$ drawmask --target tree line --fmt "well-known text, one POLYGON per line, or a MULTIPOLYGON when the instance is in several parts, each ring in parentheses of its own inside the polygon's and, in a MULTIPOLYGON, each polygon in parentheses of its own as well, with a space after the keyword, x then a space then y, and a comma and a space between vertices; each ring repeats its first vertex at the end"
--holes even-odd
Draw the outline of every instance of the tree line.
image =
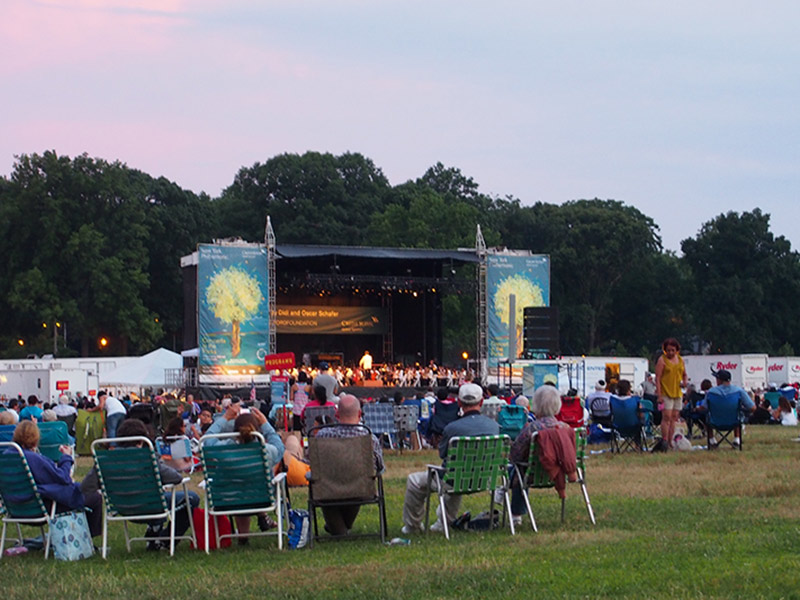
MULTIPOLYGON (((198 243, 231 236, 261 242, 266 215, 270 215, 279 243, 445 248, 474 247, 476 224, 480 224, 487 244, 551 255, 551 304, 559 307, 561 348, 564 354, 606 354, 651 356, 664 337, 676 336, 694 351, 718 353, 761 352, 791 355, 800 344, 800 327, 792 309, 800 287, 800 261, 787 240, 770 232, 769 215, 758 210, 722 213, 681 243, 682 256, 663 250, 658 225, 641 211, 616 200, 584 199, 555 204, 524 205, 515 196, 497 197, 481 193, 478 183, 457 169, 437 163, 418 178, 392 187, 379 167, 361 154, 283 154, 241 169, 218 198, 193 193, 162 177, 156 178, 122 164, 84 155, 72 158, 49 152, 18 156, 10 176, 0 178, 0 355, 9 357, 56 351, 60 354, 139 354, 159 345, 180 349, 184 303, 179 258, 193 251, 198 243), (109 345, 97 346, 102 337, 109 345)), ((455 296, 443 298, 447 346, 454 349, 474 346, 474 299, 455 296)))

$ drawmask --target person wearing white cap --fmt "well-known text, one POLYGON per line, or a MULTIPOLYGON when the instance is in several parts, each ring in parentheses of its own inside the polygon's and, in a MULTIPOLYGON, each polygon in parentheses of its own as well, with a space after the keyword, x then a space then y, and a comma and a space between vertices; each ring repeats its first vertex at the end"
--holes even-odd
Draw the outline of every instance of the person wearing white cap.
MULTIPOLYGON (((499 435, 499 426, 497 422, 485 416, 481 415, 480 411, 483 400, 483 390, 478 384, 466 383, 459 387, 458 401, 463 415, 445 426, 439 446, 439 452, 441 459, 445 459, 450 438, 458 436, 499 435)), ((428 489, 426 471, 409 473, 403 510, 403 523, 402 532, 406 535, 422 530, 426 498, 433 490, 428 489)), ((446 495, 445 500, 446 515, 442 515, 437 507, 437 520, 431 527, 431 531, 443 531, 442 519, 447 518, 449 523, 456 519, 461 502, 461 495, 446 495)))

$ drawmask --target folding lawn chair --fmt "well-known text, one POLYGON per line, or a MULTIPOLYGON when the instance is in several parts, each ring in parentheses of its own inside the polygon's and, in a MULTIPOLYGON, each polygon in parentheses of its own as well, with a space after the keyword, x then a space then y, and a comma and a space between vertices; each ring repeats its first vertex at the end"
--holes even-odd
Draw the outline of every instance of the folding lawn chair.
POLYGON ((398 446, 402 452, 403 440, 406 434, 413 437, 416 434, 417 442, 416 447, 421 449, 421 440, 418 428, 420 405, 402 404, 404 405, 397 405, 393 407, 394 412, 395 428, 398 433, 399 440, 398 446))
POLYGON ((104 499, 102 558, 107 558, 108 525, 110 521, 122 521, 127 549, 130 553, 132 541, 143 541, 170 540, 170 556, 174 555, 176 539, 188 539, 196 546, 196 540, 187 486, 188 478, 184 478, 180 484, 162 484, 157 456, 150 439, 140 436, 118 438, 103 438, 93 441, 91 448, 104 499), (169 518, 170 526, 169 536, 149 537, 129 537, 128 521, 150 523, 169 518), (177 502, 177 486, 183 493, 183 505, 181 509, 185 508, 191 528, 191 535, 175 536, 175 521, 178 509, 177 502), (171 492, 171 501, 167 500, 164 492, 171 492), (111 447, 111 442, 117 446, 111 447))
POLYGON ((336 423, 336 408, 332 403, 331 405, 306 407, 304 410, 303 427, 303 435, 308 437, 308 432, 313 428, 321 424, 336 423))
POLYGON ((15 432, 16 425, 8 424, 10 425, 0 425, 0 442, 11 442, 13 438, 14 430, 15 432))
MULTIPOLYGON (((469 494, 487 492, 489 496, 489 515, 494 516, 494 490, 502 490, 504 499, 503 520, 511 511, 508 478, 508 459, 511 443, 510 438, 504 434, 494 436, 454 437, 449 440, 445 466, 427 465, 427 480, 428 490, 437 490, 445 536, 449 540, 449 525, 446 518, 445 495, 469 494)), ((429 532, 430 493, 426 499, 425 532, 429 532)), ((515 534, 514 520, 509 518, 511 533, 515 534)))
POLYGON ((206 486, 205 509, 205 549, 209 552, 210 520, 219 515, 248 516, 259 513, 276 512, 277 530, 244 533, 238 532, 222 535, 216 528, 216 548, 223 538, 243 538, 272 535, 277 535, 278 549, 282 549, 285 525, 288 521, 288 509, 285 501, 286 495, 285 472, 273 477, 273 470, 264 439, 260 433, 256 432, 252 434, 255 439, 248 444, 232 443, 207 444, 210 439, 236 441, 239 437, 239 433, 209 434, 201 438, 201 459, 206 486))
POLYGON ((21 545, 23 540, 21 525, 38 526, 41 530, 44 545, 45 559, 49 557, 50 541, 50 522, 55 516, 56 502, 52 502, 49 512, 39 493, 26 459, 20 446, 12 442, 0 442, 0 501, 0 512, 3 524, 0 536, 0 557, 1 559, 5 548, 7 524, 15 524, 17 528, 16 544, 21 545))
MULTIPOLYGON (((376 469, 372 443, 372 433, 367 426, 359 425, 338 425, 338 427, 351 427, 364 434, 350 437, 322 437, 309 435, 309 459, 311 467, 311 475, 308 492, 308 509, 313 521, 313 533, 309 540, 312 547, 314 539, 319 539, 316 508, 377 504, 379 513, 379 535, 381 542, 385 542, 387 527, 384 490, 382 475, 376 469)), ((359 535, 349 535, 346 537, 359 537, 359 535)), ((319 430, 325 427, 315 428, 315 432, 319 430)))
POLYGON ((396 434, 396 428, 394 414, 394 405, 386 403, 367 403, 362 406, 362 412, 364 425, 370 429, 379 439, 384 435, 388 438, 390 448, 394 448, 391 435, 396 434))
MULTIPOLYGON (((555 483, 543 467, 540 460, 539 443, 540 435, 546 435, 557 434, 556 430, 551 429, 535 432, 532 436, 528 462, 514 465, 515 476, 521 484, 523 496, 532 529, 538 531, 530 501, 529 494, 530 489, 555 488, 555 483)), ((578 428, 573 430, 575 447, 576 455, 577 477, 576 483, 580 484, 583 497, 589 517, 593 525, 596 523, 585 480, 585 456, 587 437, 586 428, 578 428)), ((565 497, 561 497, 561 522, 565 522, 565 497)))
POLYGON ((611 451, 619 453, 628 449, 639 451, 647 451, 648 447, 645 429, 645 423, 641 408, 641 403, 638 397, 632 397, 623 399, 613 396, 610 399, 610 404, 612 419, 612 430, 611 451))
MULTIPOLYGON (((707 448, 710 450, 718 446, 724 441, 736 450, 737 446, 730 437, 741 425, 740 417, 741 403, 738 395, 730 394, 726 395, 717 389, 711 389, 706 394, 707 418, 707 448)), ((741 437, 737 448, 741 451, 743 446, 741 437)))
POLYGON ((484 403, 480 410, 481 414, 496 421, 500 410, 502 406, 501 404, 497 403, 488 404, 484 403))

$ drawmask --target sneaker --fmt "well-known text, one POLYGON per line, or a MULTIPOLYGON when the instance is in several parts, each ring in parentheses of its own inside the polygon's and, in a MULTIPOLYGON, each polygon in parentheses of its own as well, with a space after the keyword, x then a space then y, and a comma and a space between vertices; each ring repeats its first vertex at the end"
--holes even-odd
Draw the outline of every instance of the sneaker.
POLYGON ((146 550, 156 552, 168 547, 166 544, 159 540, 152 540, 147 543, 146 550))
POLYGON ((424 526, 420 524, 419 528, 412 528, 404 524, 401 529, 401 533, 404 535, 411 535, 416 533, 420 533, 424 531, 424 526))
POLYGON ((444 525, 442 521, 438 519, 430 526, 430 531, 433 532, 443 532, 444 530, 444 525))
POLYGON ((737 448, 741 447, 741 443, 740 439, 736 438, 733 441, 732 445, 737 448))
POLYGON ((257 518, 258 527, 260 531, 265 532, 277 528, 278 525, 277 522, 268 515, 264 514, 259 514, 257 518))
POLYGON ((520 515, 513 515, 512 518, 513 523, 515 527, 518 527, 522 525, 522 516, 520 515))

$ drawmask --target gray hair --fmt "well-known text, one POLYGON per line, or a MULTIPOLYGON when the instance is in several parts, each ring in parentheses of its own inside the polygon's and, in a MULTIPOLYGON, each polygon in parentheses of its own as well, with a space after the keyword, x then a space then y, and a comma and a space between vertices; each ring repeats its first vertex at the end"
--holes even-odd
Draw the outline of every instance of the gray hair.
POLYGON ((53 409, 48 409, 43 411, 42 416, 42 422, 51 422, 57 420, 57 415, 53 409))
POLYGON ((557 388, 550 385, 543 385, 536 389, 531 400, 531 410, 537 418, 550 417, 555 416, 561 409, 562 404, 560 394, 557 388))

